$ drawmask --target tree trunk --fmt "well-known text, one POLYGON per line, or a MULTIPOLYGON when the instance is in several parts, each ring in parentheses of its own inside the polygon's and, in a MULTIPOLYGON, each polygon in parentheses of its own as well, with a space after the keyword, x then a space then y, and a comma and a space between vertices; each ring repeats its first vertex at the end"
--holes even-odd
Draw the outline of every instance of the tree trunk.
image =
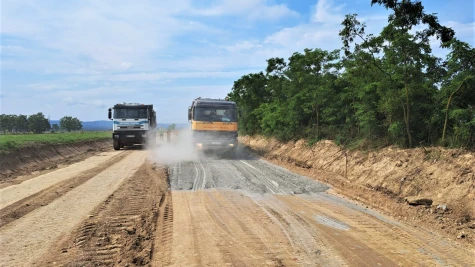
POLYGON ((407 134, 408 136, 409 148, 412 148, 412 137, 410 131, 410 118, 409 113, 410 115, 409 100, 407 84, 405 85, 406 97, 406 119, 405 117, 406 127, 407 134))
POLYGON ((319 112, 318 107, 317 105, 316 114, 317 130, 317 140, 319 140, 319 112))
POLYGON ((409 148, 412 148, 412 138, 410 130, 410 113, 409 96, 409 92, 407 78, 407 60, 405 52, 404 54, 404 82, 405 86, 406 104, 405 121, 406 127, 407 137, 408 135, 409 148))
POLYGON ((453 92, 450 95, 446 106, 445 119, 443 130, 442 141, 443 143, 445 140, 445 136, 448 119, 448 112, 450 103, 453 96, 457 91, 459 91, 465 82, 469 77, 468 77, 464 79, 459 87, 453 92))

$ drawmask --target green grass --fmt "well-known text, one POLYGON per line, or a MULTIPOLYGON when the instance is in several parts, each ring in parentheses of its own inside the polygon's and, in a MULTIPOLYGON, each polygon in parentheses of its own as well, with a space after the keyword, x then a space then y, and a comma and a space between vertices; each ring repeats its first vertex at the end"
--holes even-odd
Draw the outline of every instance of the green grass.
POLYGON ((23 147, 31 146, 39 144, 61 144, 72 143, 83 140, 90 140, 106 138, 111 138, 111 131, 91 131, 89 132, 82 132, 60 133, 31 134, 5 134, 0 135, 0 151, 5 151, 17 149, 23 147))

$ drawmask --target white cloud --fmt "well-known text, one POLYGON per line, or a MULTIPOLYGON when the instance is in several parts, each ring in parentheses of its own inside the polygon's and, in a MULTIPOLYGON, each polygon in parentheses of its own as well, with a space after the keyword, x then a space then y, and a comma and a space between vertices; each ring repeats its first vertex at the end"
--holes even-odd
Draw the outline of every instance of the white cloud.
POLYGON ((119 65, 124 69, 130 69, 132 67, 132 63, 128 62, 123 62, 119 65))
POLYGON ((451 27, 455 32, 455 36, 459 39, 470 44, 475 45, 475 22, 463 23, 458 22, 454 21, 448 21, 446 22, 442 22, 444 26, 451 27))
POLYGON ((71 87, 71 85, 65 85, 67 84, 59 85, 61 84, 43 83, 36 83, 32 84, 28 84, 24 86, 35 91, 40 91, 44 92, 53 91, 59 89, 65 89, 71 87))
POLYGON ((12 54, 23 53, 23 54, 32 52, 31 49, 28 49, 22 46, 16 45, 1 45, 0 47, 0 51, 2 55, 8 54, 12 54))
POLYGON ((260 49, 264 46, 257 41, 242 41, 232 45, 225 46, 225 49, 230 52, 232 53, 234 52, 238 52, 247 51, 255 49, 260 49))
POLYGON ((223 0, 217 2, 220 4, 205 8, 198 8, 191 11, 194 14, 204 16, 228 16, 226 15, 241 16, 253 20, 275 20, 287 17, 299 17, 298 13, 290 9, 284 4, 268 4, 266 0, 223 0))
POLYGON ((78 107, 85 107, 92 108, 105 109, 107 105, 104 104, 102 100, 88 100, 78 99, 74 99, 70 97, 67 97, 63 99, 63 103, 69 106, 78 107))
MULTIPOLYGON (((35 1, 27 0, 2 0, 2 25, 0 29, 2 36, 2 101, 7 110, 19 110, 26 92, 31 93, 28 104, 32 112, 54 102, 49 111, 61 110, 74 111, 80 119, 90 119, 94 116, 87 107, 103 107, 103 103, 130 101, 159 103, 162 107, 166 107, 166 114, 182 114, 176 110, 188 107, 188 99, 199 96, 208 97, 223 97, 230 91, 233 81, 246 74, 265 70, 266 60, 272 57, 288 58, 295 52, 302 52, 304 48, 317 48, 332 50, 342 46, 338 33, 342 28, 341 23, 346 13, 357 13, 361 15, 358 19, 367 23, 367 33, 378 33, 387 22, 387 10, 372 8, 367 3, 364 10, 352 8, 360 5, 337 6, 333 0, 314 1, 308 21, 299 24, 296 18, 299 14, 280 1, 270 0, 211 0, 207 1, 191 0, 147 0, 139 1, 117 0, 88 0, 67 2, 50 0, 35 1), (14 79, 3 74, 3 70, 14 70, 19 75, 14 79)), ((444 24, 455 28, 457 37, 474 45, 473 33, 474 23, 459 23, 456 18, 444 24)), ((437 55, 443 56, 444 51, 434 50, 437 55)))
POLYGON ((343 6, 339 6, 337 7, 333 5, 333 1, 331 0, 319 0, 316 5, 315 7, 315 11, 311 19, 312 22, 317 22, 326 24, 330 24, 341 23, 345 16, 341 14, 341 13, 343 6))
POLYGON ((317 23, 310 23, 290 28, 286 28, 269 36, 265 39, 264 43, 269 44, 277 45, 291 49, 295 51, 300 50, 307 47, 310 48, 318 47, 323 48, 338 47, 337 43, 339 38, 336 31, 337 27, 324 26, 317 23))
MULTIPOLYGON (((38 54, 47 51, 54 52, 58 62, 62 61, 79 61, 83 64, 87 63, 87 68, 118 70, 127 67, 127 62, 135 61, 138 65, 147 60, 149 55, 155 51, 163 50, 170 46, 174 37, 193 32, 219 32, 211 26, 207 26, 199 22, 189 23, 185 20, 174 17, 191 9, 190 2, 181 0, 173 1, 148 1, 139 3, 127 1, 91 1, 76 1, 71 5, 64 5, 51 2, 8 1, 2 2, 2 22, 1 33, 26 38, 33 42, 39 50, 38 54)), ((74 65, 67 69, 74 69, 79 66, 74 65)))

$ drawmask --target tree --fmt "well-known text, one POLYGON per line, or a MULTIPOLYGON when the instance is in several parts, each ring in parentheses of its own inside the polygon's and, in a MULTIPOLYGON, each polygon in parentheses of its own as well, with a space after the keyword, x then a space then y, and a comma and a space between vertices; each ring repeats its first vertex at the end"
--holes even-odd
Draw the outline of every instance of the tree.
POLYGON ((410 0, 404 0, 400 1, 394 0, 372 0, 370 5, 377 4, 382 5, 387 9, 392 9, 393 13, 389 15, 388 21, 389 23, 383 30, 381 37, 390 44, 385 49, 386 56, 390 51, 392 57, 397 57, 396 62, 402 63, 398 71, 401 77, 400 81, 402 82, 404 89, 404 95, 405 101, 402 105, 405 125, 409 147, 413 147, 413 138, 411 128, 411 112, 415 95, 411 90, 417 90, 417 84, 420 85, 421 81, 425 78, 424 75, 420 75, 430 57, 430 53, 429 38, 435 35, 441 41, 441 45, 447 47, 447 44, 453 39, 455 32, 450 28, 440 25, 435 14, 426 14, 421 2, 414 2, 410 0), (420 24, 428 24, 427 28, 416 32, 414 36, 408 33, 411 29, 420 24), (421 80, 415 82, 414 77, 421 80))
POLYGON ((4 132, 5 135, 8 127, 7 126, 7 115, 5 114, 1 114, 0 117, 0 130, 4 132))
POLYGON ((53 124, 52 126, 52 130, 53 132, 57 132, 61 129, 60 128, 58 124, 53 124))
POLYGON ((445 104, 445 117, 441 140, 443 145, 447 144, 445 139, 447 128, 451 128, 453 132, 452 145, 465 143, 470 147, 470 143, 474 143, 475 127, 475 95, 473 91, 475 87, 475 49, 471 47, 466 43, 458 40, 454 38, 449 45, 452 51, 449 54, 446 62, 447 70, 442 87, 440 92, 441 96, 441 103, 445 104), (451 120, 451 124, 449 127, 449 117, 451 120), (454 108, 450 109, 451 103, 454 108))
MULTIPOLYGON (((371 58, 371 63, 378 68, 385 77, 384 83, 387 87, 384 96, 389 97, 387 104, 394 105, 399 104, 402 108, 402 117, 405 127, 407 146, 413 147, 413 134, 417 133, 416 141, 421 141, 420 129, 412 129, 413 125, 426 127, 431 122, 417 117, 413 117, 413 109, 418 109, 422 112, 414 112, 414 115, 425 115, 431 117, 430 110, 433 106, 435 87, 437 75, 430 75, 437 72, 440 68, 438 59, 432 56, 429 41, 430 37, 435 36, 441 40, 441 45, 447 47, 454 36, 454 31, 439 24, 437 17, 433 14, 426 14, 421 3, 408 0, 372 0, 371 4, 379 4, 394 12, 388 16, 389 25, 385 26, 380 36, 365 35, 365 24, 356 20, 356 14, 347 15, 342 24, 344 27, 340 32, 346 55, 350 55, 350 44, 355 44, 354 53, 364 50, 371 58), (426 24, 427 28, 417 31, 413 34, 409 33, 412 28, 421 24, 426 24), (356 43, 357 39, 362 40, 361 44, 356 43), (413 124, 417 121, 425 123, 413 124), (377 54, 383 54, 379 59, 377 54), (428 83, 428 79, 432 84, 428 83)), ((398 114, 390 114, 395 119, 391 124, 390 130, 394 132, 399 131, 400 127, 392 127, 399 125, 398 114)))
POLYGON ((426 14, 420 1, 402 0, 372 0, 370 4, 380 4, 392 11, 388 18, 388 23, 378 35, 365 34, 366 25, 356 19, 356 14, 347 15, 342 23, 343 28, 339 33, 343 43, 344 57, 339 57, 339 51, 326 51, 316 48, 293 53, 287 60, 277 57, 268 59, 264 72, 253 73, 243 76, 234 82, 228 97, 237 103, 240 110, 239 129, 242 134, 262 134, 284 140, 307 138, 310 143, 323 138, 333 139, 338 143, 351 143, 369 147, 378 147, 392 144, 410 147, 420 143, 435 144, 441 139, 453 146, 475 147, 475 69, 475 50, 467 44, 456 40, 453 29, 440 25, 435 14, 426 14), (452 49, 446 60, 432 55, 430 37, 437 37, 442 47, 452 49))
POLYGON ((46 119, 42 112, 39 112, 39 113, 32 115, 29 116, 28 119, 29 130, 36 134, 38 134, 43 133, 51 128, 51 126, 47 118, 46 119))
POLYGON ((73 131, 77 131, 82 129, 82 123, 77 118, 70 116, 64 116, 64 117, 60 119, 60 128, 65 130, 69 132, 73 131))
POLYGON ((15 127, 17 132, 27 132, 28 130, 28 119, 26 115, 20 115, 16 117, 15 127))
POLYGON ((257 110, 262 103, 270 103, 273 92, 268 89, 268 80, 264 72, 252 73, 241 77, 241 78, 234 82, 231 93, 230 91, 227 96, 238 104, 242 112, 239 121, 241 125, 240 131, 245 134, 257 134, 261 132, 260 122, 263 114, 257 110))
POLYGON ((16 115, 6 114, 2 114, 0 118, 0 126, 4 133, 9 132, 13 132, 15 128, 16 115))

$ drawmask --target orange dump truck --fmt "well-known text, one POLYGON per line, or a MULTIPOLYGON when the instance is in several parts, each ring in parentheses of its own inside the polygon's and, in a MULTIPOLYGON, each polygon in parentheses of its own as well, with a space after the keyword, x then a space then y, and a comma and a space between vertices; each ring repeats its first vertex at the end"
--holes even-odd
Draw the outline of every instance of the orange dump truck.
POLYGON ((220 99, 202 98, 200 97, 193 100, 191 105, 188 110, 188 119, 191 125, 191 128, 193 143, 196 148, 200 150, 226 153, 230 156, 234 156, 238 143, 237 139, 238 135, 238 108, 235 102, 229 100, 228 98, 224 99, 220 99))

